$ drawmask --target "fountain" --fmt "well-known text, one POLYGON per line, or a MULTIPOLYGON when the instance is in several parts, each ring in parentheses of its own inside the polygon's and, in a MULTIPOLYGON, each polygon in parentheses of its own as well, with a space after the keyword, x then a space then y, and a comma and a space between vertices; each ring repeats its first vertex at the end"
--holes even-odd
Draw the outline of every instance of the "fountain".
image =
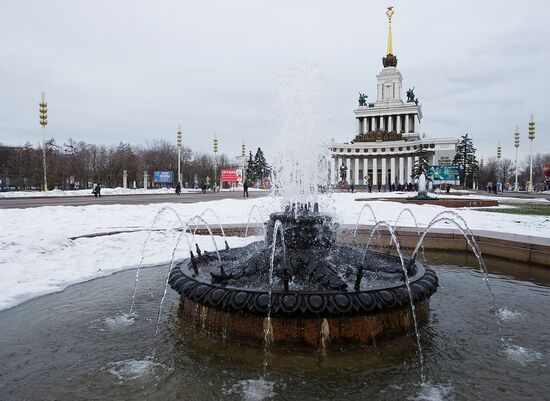
POLYGON ((404 261, 405 272, 399 257, 337 243, 336 238, 336 225, 329 216, 319 212, 318 206, 296 204, 287 207, 284 212, 273 213, 267 223, 266 241, 256 242, 242 248, 220 250, 221 263, 214 253, 198 251, 198 255, 174 265, 168 282, 181 296, 180 314, 193 322, 198 307, 206 318, 200 325, 206 325, 212 334, 243 343, 264 344, 264 319, 270 316, 274 344, 304 345, 320 349, 329 344, 370 344, 383 339, 414 332, 413 316, 410 309, 410 299, 414 303, 418 321, 426 322, 428 318, 428 299, 436 290, 438 283, 435 273, 420 262, 404 261), (279 237, 274 236, 275 222, 280 222, 283 235, 279 237), (410 295, 405 282, 407 277, 410 283, 410 295), (269 276, 273 267, 273 277, 269 276))
POLYGON ((487 207, 498 206, 498 201, 491 199, 484 199, 465 197, 460 198, 438 197, 428 195, 427 184, 427 178, 423 172, 418 178, 418 195, 401 198, 397 197, 393 198, 363 198, 365 199, 358 198, 357 201, 377 200, 381 200, 401 203, 406 204, 410 203, 415 204, 427 204, 434 205, 457 208, 466 207, 487 207))
POLYGON ((265 241, 259 241, 241 248, 220 250, 219 256, 199 249, 186 260, 176 263, 170 272, 169 285, 181 295, 180 315, 189 321, 196 322, 199 315, 200 325, 215 336, 236 342, 263 345, 287 345, 321 349, 333 346, 371 344, 386 338, 415 333, 416 322, 427 322, 429 297, 436 291, 438 283, 435 273, 420 262, 344 244, 337 241, 338 225, 330 214, 319 211, 318 192, 328 184, 327 156, 328 148, 322 136, 324 111, 321 76, 315 67, 301 66, 283 76, 278 105, 282 123, 276 143, 272 180, 277 194, 281 196, 281 211, 272 213, 265 226, 265 241))
POLYGON ((409 198, 409 199, 414 200, 437 200, 437 197, 432 197, 428 195, 426 174, 422 173, 418 178, 418 191, 417 195, 409 198))

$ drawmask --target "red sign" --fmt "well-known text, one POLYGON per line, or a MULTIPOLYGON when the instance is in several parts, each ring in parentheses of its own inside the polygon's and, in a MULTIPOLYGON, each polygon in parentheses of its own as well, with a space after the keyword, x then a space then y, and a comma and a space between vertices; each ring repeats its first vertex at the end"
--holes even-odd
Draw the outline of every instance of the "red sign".
POLYGON ((235 182, 239 180, 236 169, 222 169, 221 172, 221 181, 224 182, 235 182))

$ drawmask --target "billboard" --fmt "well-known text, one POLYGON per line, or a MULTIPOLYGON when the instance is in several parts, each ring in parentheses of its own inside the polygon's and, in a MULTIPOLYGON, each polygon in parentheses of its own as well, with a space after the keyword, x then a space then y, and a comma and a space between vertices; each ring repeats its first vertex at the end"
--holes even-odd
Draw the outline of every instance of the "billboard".
POLYGON ((221 172, 221 182, 234 182, 239 181, 241 177, 237 174, 237 170, 235 169, 222 169, 221 172))
POLYGON ((154 171, 154 183, 173 183, 173 171, 154 171))
POLYGON ((431 180, 436 181, 455 181, 459 179, 459 170, 458 166, 427 166, 426 176, 431 180))

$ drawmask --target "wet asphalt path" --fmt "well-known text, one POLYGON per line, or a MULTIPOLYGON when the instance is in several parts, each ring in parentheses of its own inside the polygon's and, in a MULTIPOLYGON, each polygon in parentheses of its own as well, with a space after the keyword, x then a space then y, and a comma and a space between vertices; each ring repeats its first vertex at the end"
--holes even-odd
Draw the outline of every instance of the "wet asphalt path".
MULTIPOLYGON (((139 205, 161 203, 192 203, 225 199, 244 199, 242 191, 228 192, 224 191, 215 193, 209 192, 205 194, 199 193, 184 193, 180 195, 172 194, 155 194, 123 195, 106 195, 96 198, 92 196, 75 196, 59 197, 37 198, 0 198, 0 209, 26 208, 46 206, 77 206, 122 204, 123 205, 139 205)), ((256 198, 268 195, 268 192, 249 192, 250 198, 256 198)))

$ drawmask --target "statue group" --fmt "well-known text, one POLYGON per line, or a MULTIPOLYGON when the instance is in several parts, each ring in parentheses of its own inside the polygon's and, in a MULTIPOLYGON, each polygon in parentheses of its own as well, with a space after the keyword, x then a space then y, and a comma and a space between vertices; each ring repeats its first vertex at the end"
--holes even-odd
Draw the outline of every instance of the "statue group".
POLYGON ((358 102, 359 102, 359 106, 365 106, 366 104, 366 99, 369 97, 363 93, 359 93, 359 97, 358 102))
POLYGON ((417 106, 419 101, 416 97, 414 93, 414 88, 415 90, 414 86, 412 89, 408 89, 406 93, 407 97, 407 102, 414 102, 417 106))

